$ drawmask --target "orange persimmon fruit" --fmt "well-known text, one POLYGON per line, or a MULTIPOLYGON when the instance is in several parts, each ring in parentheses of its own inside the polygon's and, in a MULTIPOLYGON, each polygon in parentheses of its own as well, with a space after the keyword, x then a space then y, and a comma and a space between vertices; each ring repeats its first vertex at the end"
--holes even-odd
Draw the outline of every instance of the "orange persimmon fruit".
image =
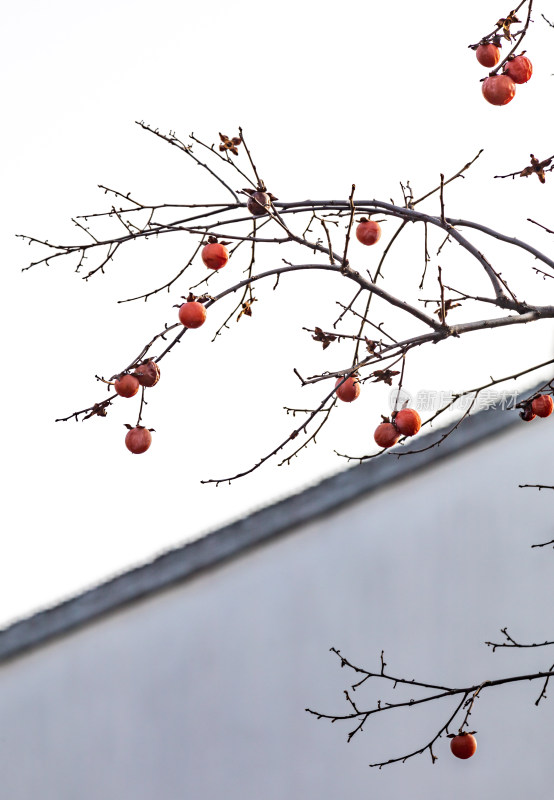
POLYGON ((534 399, 531 404, 531 410, 534 415, 541 417, 548 417, 554 409, 554 401, 550 395, 541 395, 534 399))
POLYGON ((337 397, 344 402, 351 402, 359 397, 361 388, 358 378, 350 375, 343 383, 343 378, 338 378, 335 385, 337 397))
POLYGON ((369 246, 378 242, 381 236, 381 229, 380 224, 372 220, 362 219, 356 229, 356 238, 363 244, 369 246))
POLYGON ((194 329, 199 327, 204 324, 207 316, 207 311, 203 304, 196 301, 187 301, 179 308, 179 320, 185 327, 194 329))
POLYGON ((394 418, 394 424, 399 433, 405 436, 413 436, 418 433, 421 428, 421 419, 419 413, 414 409, 406 408, 399 411, 394 418))
POLYGON ((490 68, 494 67, 500 59, 500 49, 495 45, 491 43, 479 45, 476 50, 476 57, 478 61, 482 66, 490 68))
POLYGON ((134 454, 141 454, 147 451, 152 442, 152 438, 150 430, 140 426, 129 429, 125 438, 125 445, 130 452, 134 454))
POLYGON ((140 387, 139 380, 134 375, 128 374, 124 374, 120 378, 115 380, 114 387, 117 394, 123 397, 128 398, 132 397, 138 393, 140 387))
POLYGON ((515 95, 515 84, 511 77, 506 74, 490 76, 484 80, 482 86, 482 91, 483 95, 488 102, 494 105, 499 106, 505 105, 511 101, 515 95))
POLYGON ((389 448, 393 446, 398 442, 400 435, 393 424, 385 422, 378 425, 374 433, 374 439, 377 445, 383 448, 389 448))
POLYGON ((471 757, 475 754, 477 747, 477 742, 474 736, 468 733, 462 733, 452 738, 450 742, 450 747, 453 754, 458 758, 463 759, 467 759, 471 757))

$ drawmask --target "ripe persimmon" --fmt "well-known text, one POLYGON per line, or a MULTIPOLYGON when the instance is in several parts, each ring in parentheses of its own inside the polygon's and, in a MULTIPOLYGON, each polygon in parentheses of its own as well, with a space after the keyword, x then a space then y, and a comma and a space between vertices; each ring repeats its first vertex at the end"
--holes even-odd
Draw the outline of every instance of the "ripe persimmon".
POLYGON ((451 739, 450 744, 451 751, 457 758, 464 759, 469 758, 475 754, 477 747, 477 742, 474 736, 468 733, 461 733, 451 739))
POLYGON ((389 448, 393 446, 398 442, 400 435, 394 425, 390 423, 385 422, 378 425, 374 433, 374 439, 377 445, 383 448, 389 448))
POLYGON ((549 395, 541 395, 534 399, 531 404, 531 410, 534 415, 541 417, 548 417, 554 409, 554 403, 553 398, 549 395))
POLYGON ((421 419, 419 413, 414 409, 406 408, 399 411, 394 418, 394 424, 399 433, 405 436, 413 436, 418 433, 421 428, 421 419))
POLYGON ((218 270, 225 266, 229 259, 229 253, 226 246, 218 242, 210 242, 203 247, 201 255, 202 260, 206 267, 213 270, 218 270))
POLYGON ((520 55, 507 62, 507 63, 504 67, 504 74, 508 76, 517 84, 522 84, 527 82, 532 75, 533 69, 531 61, 525 55, 520 55))
POLYGON ((483 82, 482 87, 482 94, 488 102, 494 105, 499 106, 505 105, 511 101, 515 95, 515 84, 511 77, 505 74, 487 77, 483 82))
POLYGON ((138 426, 128 430, 125 439, 125 445, 130 452, 134 454, 140 454, 146 452, 152 443, 152 438, 150 430, 140 426, 138 426))
POLYGON ((378 242, 381 236, 381 226, 375 221, 362 218, 356 229, 356 237, 362 244, 370 246, 378 242))
POLYGON ((353 402, 360 394, 361 387, 358 378, 354 376, 349 376, 343 383, 343 378, 338 378, 335 385, 337 387, 336 394, 339 399, 345 402, 353 402))
POLYGON ((146 387, 153 387, 159 381, 160 375, 160 370, 157 364, 154 361, 150 360, 136 368, 133 374, 138 380, 140 385, 146 387))
POLYGON ((500 49, 495 45, 491 43, 479 45, 476 50, 476 57, 478 61, 482 66, 490 68, 494 67, 500 59, 500 49))
POLYGON ((179 320, 185 327, 194 329, 199 327, 204 324, 207 314, 206 309, 203 304, 196 301, 187 301, 179 308, 179 320))
POLYGON ((115 380, 114 387, 117 394, 123 397, 128 398, 132 397, 137 394, 140 386, 139 381, 134 375, 129 374, 125 374, 121 376, 121 378, 115 380))

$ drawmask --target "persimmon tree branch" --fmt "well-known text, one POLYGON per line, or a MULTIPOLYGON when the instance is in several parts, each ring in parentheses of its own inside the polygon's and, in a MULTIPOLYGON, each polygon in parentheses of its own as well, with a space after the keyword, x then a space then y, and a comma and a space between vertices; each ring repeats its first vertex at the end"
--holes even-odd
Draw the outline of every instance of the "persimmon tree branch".
POLYGON ((137 121, 136 124, 140 126, 143 130, 147 131, 164 140, 181 151, 194 160, 197 165, 201 166, 229 191, 237 203, 239 199, 236 193, 221 176, 209 167, 206 163, 202 162, 193 154, 191 145, 186 145, 170 131, 168 135, 160 133, 158 129, 154 129, 143 121, 137 121))
POLYGON ((433 746, 441 737, 449 735, 449 730, 458 717, 459 723, 458 732, 462 733, 467 726, 472 712, 475 698, 484 691, 496 687, 522 682, 544 681, 543 688, 535 704, 539 703, 546 695, 545 691, 549 680, 554 674, 554 665, 548 670, 485 681, 463 687, 455 687, 440 685, 426 681, 421 681, 392 674, 387 671, 383 650, 380 657, 381 668, 378 672, 365 669, 352 663, 337 649, 332 646, 331 651, 339 657, 341 667, 351 670, 356 676, 356 680, 344 693, 350 709, 343 713, 329 713, 306 708, 307 712, 319 719, 326 719, 333 723, 342 722, 353 723, 355 727, 349 732, 347 738, 348 743, 361 730, 369 718, 377 714, 394 710, 411 708, 451 698, 459 698, 443 724, 431 739, 415 750, 380 762, 370 763, 371 767, 381 767, 408 760, 429 751, 433 764, 437 758, 433 751, 433 746), (377 701, 377 704, 365 709, 353 700, 351 693, 356 692, 368 681, 376 681, 392 688, 407 687, 432 692, 422 696, 396 701, 377 701))
MULTIPOLYGON (((444 206, 444 187, 463 175, 481 155, 482 151, 447 180, 442 173, 438 185, 415 200, 409 181, 401 185, 405 206, 382 201, 354 199, 354 185, 348 200, 273 201, 265 210, 267 218, 258 226, 245 233, 244 226, 251 227, 247 204, 239 195, 251 196, 252 189, 235 191, 216 169, 193 153, 194 146, 200 146, 224 168, 228 168, 259 190, 267 190, 240 128, 238 138, 232 140, 220 133, 219 152, 192 134, 187 145, 171 130, 168 135, 142 122, 136 122, 140 127, 185 154, 230 192, 234 203, 145 204, 126 192, 101 186, 105 192, 131 204, 130 208, 112 206, 111 210, 74 218, 74 223, 87 235, 87 241, 79 244, 55 245, 46 240, 24 237, 30 244, 42 243, 49 251, 44 258, 29 265, 49 264, 54 257, 78 255, 77 272, 91 253, 104 251, 99 263, 83 276, 85 280, 100 272, 128 242, 171 233, 192 236, 196 245, 184 267, 159 287, 121 302, 147 298, 163 290, 169 291, 193 264, 207 237, 215 233, 234 243, 231 257, 245 241, 251 245, 251 258, 246 277, 213 296, 206 294, 199 298, 207 310, 227 296, 242 289, 242 297, 220 325, 214 339, 226 328, 234 315, 252 314, 252 285, 266 277, 276 277, 276 288, 282 274, 301 270, 332 271, 357 285, 356 293, 334 324, 335 327, 350 315, 360 318, 358 333, 342 332, 355 343, 351 365, 302 380, 303 385, 350 375, 379 362, 402 357, 403 368, 407 353, 413 348, 475 331, 526 323, 552 316, 553 308, 518 301, 515 294, 491 263, 459 229, 466 227, 527 251, 554 273, 554 262, 531 245, 495 231, 480 223, 446 217, 444 206), (383 287, 383 265, 394 243, 409 223, 424 223, 426 267, 428 262, 428 226, 434 226, 445 230, 447 239, 461 245, 484 271, 492 286, 494 298, 472 296, 473 300, 495 305, 498 309, 516 313, 451 325, 446 318, 447 311, 458 305, 445 297, 445 288, 439 274, 440 295, 439 304, 440 319, 436 320, 405 298, 396 296, 383 287), (400 225, 385 247, 373 276, 366 277, 348 255, 351 234, 356 213, 377 213, 399 219, 400 225), (410 337, 399 341, 390 332, 385 335, 392 343, 368 340, 363 334, 366 324, 384 334, 383 323, 376 323, 369 317, 372 301, 375 297, 431 329, 431 334, 416 332, 410 337), (253 275, 255 248, 267 244, 303 247, 326 256, 330 264, 285 262, 285 267, 276 266, 253 275), (91 232, 89 223, 99 216, 106 216, 120 223, 126 233, 108 237, 91 232), (339 225, 345 215, 348 220, 342 255, 333 249, 328 224, 339 225), (418 205, 439 192, 440 212, 439 216, 414 209, 418 205), (250 178, 229 154, 239 155, 238 147, 243 147, 254 177, 250 178), (320 219, 326 240, 308 238, 311 222, 320 219), (310 214, 310 220, 301 233, 293 231, 293 222, 297 215, 310 214), (161 219, 157 215, 181 209, 192 212, 173 220, 161 219), (259 228, 269 224, 280 229, 281 235, 259 236, 259 228), (131 221, 127 216, 146 213, 146 222, 131 221), (359 358, 361 342, 365 340, 369 355, 359 358), (358 298, 364 302, 364 312, 354 308, 358 298)), ((154 358, 161 362, 183 338, 187 328, 166 322, 162 330, 153 336, 133 361, 113 378, 131 370, 151 353, 152 347, 161 340, 168 343, 154 358)), ((91 418, 99 407, 104 416, 110 403, 101 402, 73 414, 68 418, 91 418)), ((257 467, 284 447, 284 441, 258 462, 257 467)), ((306 433, 311 417, 297 430, 306 433)), ((360 380, 381 375, 380 371, 374 371, 360 380)), ((334 340, 327 334, 324 347, 334 340)), ((251 469, 240 472, 236 477, 249 473, 251 469)), ((504 25, 512 24, 514 13, 504 25)), ((389 366, 383 374, 389 380, 389 366)), ((319 410, 325 407, 329 394, 319 410)))
MULTIPOLYGON (((531 20, 531 16, 533 4, 533 0, 528 0, 527 16, 523 28, 518 32, 512 35, 510 29, 509 25, 506 33, 506 25, 499 25, 498 30, 503 29, 506 38, 515 40, 514 46, 491 72, 491 75, 497 74, 502 68, 521 46, 529 27, 531 20)), ((521 3, 510 15, 514 14, 526 3, 521 3)))
POLYGON ((554 166, 553 162, 554 156, 551 156, 545 159, 537 159, 532 153, 530 156, 531 165, 523 168, 521 170, 503 175, 497 175, 493 177, 502 179, 511 177, 513 180, 516 176, 523 177, 527 177, 534 174, 538 177, 539 181, 543 184, 546 182, 545 173, 553 170, 554 166))
MULTIPOLYGON (((554 359, 549 360, 504 377, 496 379, 491 377, 490 381, 476 387, 452 393, 450 400, 446 401, 439 409, 422 423, 422 428, 433 423, 436 419, 449 410, 461 399, 465 397, 471 397, 470 405, 468 409, 458 421, 435 441, 424 449, 427 450, 440 445, 447 437, 457 429, 465 417, 469 414, 480 394, 490 388, 519 378, 550 366, 554 366, 554 359)), ((373 459, 383 452, 382 450, 377 453, 361 456, 353 456, 335 452, 339 456, 348 460, 361 463, 366 460, 373 459)), ((532 396, 526 396, 518 403, 514 403, 512 407, 517 408, 527 405, 536 394, 532 396)), ((413 451, 393 450, 390 455, 400 456, 411 454, 420 450, 413 451)), ((544 384, 538 392, 551 388, 551 381, 544 384)), ((404 342, 397 343, 402 347, 406 346, 404 342)), ((542 486, 537 488, 554 488, 549 486, 542 486)), ((401 444, 406 439, 400 439, 401 444)))
POLYGON ((518 643, 508 632, 507 627, 503 627, 500 632, 504 635, 506 641, 498 643, 487 641, 485 645, 492 647, 493 652, 495 652, 497 648, 515 648, 524 649, 550 646, 554 645, 554 641, 547 641, 536 643, 518 643))
MULTIPOLYGON (((338 336, 324 336, 324 347, 337 340, 351 340, 354 347, 351 363, 302 380, 304 386, 360 373, 359 381, 391 379, 398 358, 404 367, 406 356, 412 349, 478 331, 529 323, 554 316, 554 307, 520 301, 491 262, 460 229, 473 230, 529 254, 554 276, 554 261, 532 245, 477 222, 446 216, 444 209, 444 188, 463 175, 480 156, 482 151, 448 179, 442 175, 439 184, 416 199, 409 183, 402 185, 404 207, 386 201, 355 199, 354 188, 346 200, 273 201, 260 222, 253 220, 246 199, 253 190, 231 190, 233 203, 146 204, 129 193, 102 186, 103 191, 131 205, 74 218, 75 225, 87 238, 85 242, 53 245, 50 241, 24 236, 29 244, 46 246, 48 254, 29 265, 50 264, 53 258, 77 257, 77 272, 92 254, 99 253, 98 263, 82 276, 86 280, 104 270, 121 248, 131 242, 171 234, 192 238, 194 248, 181 269, 159 286, 119 302, 146 299, 162 291, 171 291, 193 267, 204 244, 214 233, 234 244, 229 255, 237 259, 238 248, 247 243, 251 251, 246 277, 227 286, 214 296, 206 293, 197 298, 209 311, 227 296, 242 292, 233 310, 222 319, 213 339, 220 335, 235 315, 253 315, 253 285, 266 278, 276 278, 275 289, 281 277, 301 271, 314 275, 329 271, 356 286, 355 293, 334 324, 338 336), (442 229, 450 241, 459 245, 486 275, 493 291, 492 297, 464 294, 464 301, 496 306, 501 315, 451 323, 446 314, 458 305, 444 294, 450 290, 439 277, 439 299, 424 301, 438 304, 439 319, 429 315, 416 304, 386 289, 383 267, 394 243, 399 239, 409 223, 424 224, 426 270, 431 259, 428 255, 428 228, 442 229), (350 242, 356 215, 394 217, 400 223, 385 246, 373 275, 364 272, 350 253, 350 242), (410 337, 400 339, 371 317, 374 298, 414 321, 414 325, 427 327, 427 332, 415 329, 410 337), (265 245, 302 248, 325 257, 327 262, 284 259, 284 265, 275 264, 254 274, 253 268, 265 245), (111 219, 125 230, 108 237, 89 229, 97 217, 111 219), (342 252, 332 247, 329 225, 338 227, 346 221, 342 252), (440 211, 438 215, 414 208, 439 193, 440 211), (312 222, 320 220, 325 238, 310 236, 312 222), (309 214, 309 222, 297 233, 295 219, 309 214), (343 329, 351 317, 359 321, 357 331, 343 329), (363 334, 367 325, 380 336, 373 340, 363 334), (177 211, 187 212, 170 220, 162 217, 177 211), (361 356, 360 349, 364 343, 368 353, 361 356), (141 223, 136 214, 147 215, 141 223)), ((227 145, 231 141, 222 135, 224 155, 192 134, 187 145, 171 131, 167 135, 141 122, 140 127, 186 155, 229 190, 231 185, 214 168, 193 154, 193 147, 200 146, 223 167, 246 180, 248 173, 231 159, 227 145)), ((128 365, 114 374, 108 383, 137 367, 146 357, 160 362, 182 341, 187 329, 177 322, 165 322, 162 330, 153 335, 128 365), (152 348, 162 341, 164 346, 154 353, 152 348)), ((230 480, 246 475, 283 450, 291 440, 304 433, 313 442, 316 434, 309 431, 310 422, 322 411, 327 421, 333 391, 327 392, 314 414, 252 467, 238 472, 230 480)), ((75 419, 105 416, 114 396, 60 419, 75 419)), ((236 148, 243 146, 254 175, 249 185, 266 190, 241 129, 236 148)), ((206 277, 188 289, 193 289, 206 281, 206 277)), ((216 484, 227 478, 209 479, 216 484)), ((458 427, 459 421, 440 440, 458 427)), ((296 455, 307 442, 290 454, 296 455)), ((291 463, 286 455, 281 463, 291 463)))
POLYGON ((528 30, 531 19, 533 0, 522 0, 516 8, 511 11, 506 18, 501 18, 496 24, 495 28, 489 33, 482 37, 480 41, 474 44, 468 46, 475 51, 480 44, 484 44, 493 43, 499 46, 501 42, 502 38, 510 42, 514 41, 515 43, 511 50, 499 62, 489 74, 491 76, 496 75, 521 46, 528 30), (522 29, 514 34, 511 30, 511 26, 520 22, 516 15, 518 11, 526 5, 528 3, 526 20, 522 29))

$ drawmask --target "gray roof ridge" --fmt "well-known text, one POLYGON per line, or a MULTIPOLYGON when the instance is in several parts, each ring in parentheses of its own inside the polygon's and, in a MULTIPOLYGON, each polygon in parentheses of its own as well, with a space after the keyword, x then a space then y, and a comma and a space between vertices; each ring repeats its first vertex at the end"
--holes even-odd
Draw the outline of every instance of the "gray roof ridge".
MULTIPOLYGON (((66 634, 103 616, 200 574, 294 529, 303 524, 337 509, 349 502, 405 477, 442 459, 460 452, 510 428, 519 421, 518 415, 491 407, 465 419, 459 429, 436 446, 405 458, 396 458, 393 453, 347 468, 313 485, 191 541, 166 551, 146 563, 134 567, 72 597, 11 624, 0 632, 0 664, 55 638, 66 634)), ((444 429, 436 429, 417 440, 418 449, 427 448, 444 429)))

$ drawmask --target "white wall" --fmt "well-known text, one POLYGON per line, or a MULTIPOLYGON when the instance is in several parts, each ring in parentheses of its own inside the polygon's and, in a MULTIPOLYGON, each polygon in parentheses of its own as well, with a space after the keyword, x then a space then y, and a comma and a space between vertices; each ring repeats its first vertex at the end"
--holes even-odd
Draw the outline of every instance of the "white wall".
MULTIPOLYGON (((228 564, 5 664, 0 670, 0 774, 5 800, 237 800, 332 799, 353 797, 435 799, 489 798, 551 800, 554 775, 552 740, 554 709, 551 699, 533 706, 541 687, 536 683, 490 689, 478 701, 471 722, 478 731, 479 750, 470 762, 452 758, 445 739, 436 746, 439 761, 432 767, 428 754, 381 771, 368 769, 368 763, 397 755, 428 742, 455 703, 377 714, 348 745, 348 724, 318 721, 304 712, 306 706, 337 713, 348 710, 342 692, 353 680, 328 648, 337 645, 353 662, 376 669, 382 647, 391 672, 406 677, 458 686, 549 667, 554 655, 543 650, 491 652, 483 643, 505 625, 521 640, 553 639, 552 549, 530 549, 530 544, 553 538, 554 493, 517 488, 517 483, 551 481, 550 454, 554 427, 541 420, 517 428, 355 503, 228 564)), ((401 696, 398 689, 366 686, 356 694, 360 707, 401 696)))

